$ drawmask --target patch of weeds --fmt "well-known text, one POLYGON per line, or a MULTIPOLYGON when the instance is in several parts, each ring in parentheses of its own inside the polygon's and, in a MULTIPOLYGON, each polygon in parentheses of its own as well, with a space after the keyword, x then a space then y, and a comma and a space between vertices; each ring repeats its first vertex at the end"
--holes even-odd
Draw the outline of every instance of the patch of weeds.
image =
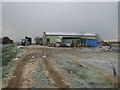
POLYGON ((8 65, 8 63, 12 61, 12 60, 16 55, 17 52, 4 52, 6 53, 2 53, 2 66, 4 66, 8 65))
POLYGON ((17 53, 19 53, 19 51, 21 50, 17 49, 17 46, 13 44, 3 44, 2 47, 2 55, 1 53, 0 58, 3 58, 1 59, 2 65, 2 78, 5 78, 6 76, 9 72, 12 66, 15 61, 11 60, 16 57, 17 53))
POLYGON ((6 75, 9 74, 10 66, 8 64, 7 66, 3 66, 2 69, 2 78, 6 78, 6 75))
POLYGON ((79 79, 87 79, 89 77, 87 71, 88 73, 89 69, 84 67, 76 67, 77 70, 76 75, 77 75, 81 78, 79 79))
POLYGON ((58 62, 62 65, 64 66, 63 69, 68 71, 68 73, 73 73, 79 76, 81 76, 81 78, 89 77, 87 75, 88 68, 82 66, 78 66, 74 64, 74 62, 70 59, 64 56, 60 56, 58 62))
POLYGON ((9 44, 7 45, 2 45, 2 66, 4 66, 8 65, 9 62, 13 60, 12 59, 16 56, 17 52, 17 51, 13 49, 15 49, 15 45, 13 44, 9 44))
POLYGON ((52 85, 52 84, 48 79, 48 77, 46 77, 42 70, 42 65, 40 63, 38 66, 37 72, 34 72, 32 76, 33 80, 32 86, 31 84, 29 87, 30 88, 42 88, 42 85, 52 85))
POLYGON ((0 76, 0 81, 2 81, 2 67, 0 67, 0 73, 1 71, 0 76))
POLYGON ((60 54, 57 56, 57 62, 58 62, 60 66, 59 67, 62 73, 63 73, 65 77, 70 79, 70 81, 68 81, 70 86, 76 88, 95 88, 110 87, 115 87, 113 86, 112 86, 109 84, 103 81, 94 71, 94 70, 91 69, 86 67, 82 66, 75 65, 72 59, 65 56, 66 55, 60 54))
POLYGON ((79 66, 75 64, 74 64, 73 60, 70 59, 61 54, 61 56, 60 54, 57 58, 57 60, 60 65, 60 66, 64 66, 62 67, 62 71, 65 76, 65 77, 69 77, 70 81, 71 80, 69 84, 71 86, 77 88, 81 88, 86 87, 84 88, 88 87, 84 81, 84 80, 88 78, 87 71, 86 70, 88 69, 82 66, 79 66))

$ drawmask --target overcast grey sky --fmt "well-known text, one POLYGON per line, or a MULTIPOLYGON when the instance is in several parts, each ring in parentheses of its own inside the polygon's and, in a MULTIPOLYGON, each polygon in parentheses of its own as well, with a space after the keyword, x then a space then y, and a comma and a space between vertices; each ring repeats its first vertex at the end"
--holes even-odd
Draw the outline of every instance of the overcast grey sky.
POLYGON ((25 3, 19 2, 6 2, 2 3, 2 24, 3 36, 8 36, 12 39, 16 41, 20 41, 25 35, 27 35, 33 38, 34 38, 37 36, 41 36, 44 31, 51 32, 80 32, 95 33, 99 33, 101 36, 103 40, 110 40, 117 39, 118 35, 118 3, 116 2, 91 2, 84 2, 86 3, 80 2, 66 2, 68 3, 62 2, 64 3, 60 2, 54 3, 56 2, 46 3, 41 2, 37 3, 29 2, 25 3))

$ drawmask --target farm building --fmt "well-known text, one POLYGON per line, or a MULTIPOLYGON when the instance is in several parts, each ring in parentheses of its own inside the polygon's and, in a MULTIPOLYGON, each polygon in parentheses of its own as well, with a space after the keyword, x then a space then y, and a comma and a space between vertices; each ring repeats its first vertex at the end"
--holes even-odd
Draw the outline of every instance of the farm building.
POLYGON ((55 32, 44 32, 43 35, 43 43, 44 45, 53 44, 59 43, 63 46, 72 46, 73 42, 76 41, 78 42, 76 43, 80 43, 85 46, 85 45, 91 47, 97 47, 97 42, 96 35, 87 33, 82 34, 78 33, 69 33, 55 32))

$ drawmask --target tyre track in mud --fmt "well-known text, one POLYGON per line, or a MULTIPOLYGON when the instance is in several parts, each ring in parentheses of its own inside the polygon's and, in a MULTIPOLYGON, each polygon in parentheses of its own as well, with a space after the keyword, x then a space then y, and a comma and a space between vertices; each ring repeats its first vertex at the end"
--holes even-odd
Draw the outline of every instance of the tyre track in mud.
MULTIPOLYGON (((22 83, 22 77, 23 71, 25 67, 25 66, 29 61, 30 57, 34 54, 33 52, 31 53, 25 54, 24 56, 20 58, 20 60, 16 63, 15 67, 16 66, 14 70, 13 69, 13 74, 11 75, 16 77, 10 79, 9 81, 8 79, 8 85, 4 88, 20 88, 22 83)), ((26 50, 26 52, 29 52, 29 50, 26 50)))
MULTIPOLYGON (((67 53, 69 52, 69 50, 59 49, 48 48, 44 48, 40 47, 42 48, 34 47, 36 48, 30 48, 26 51, 27 53, 28 54, 24 53, 26 54, 22 56, 19 61, 17 61, 15 69, 11 72, 13 72, 12 75, 17 77, 8 79, 8 85, 4 88, 13 88, 18 89, 16 88, 21 88, 21 84, 24 82, 22 80, 24 72, 23 72, 28 62, 29 64, 29 60, 31 56, 36 55, 38 59, 39 57, 40 59, 41 60, 43 65, 41 66, 45 65, 44 66, 43 68, 49 72, 48 75, 49 78, 47 79, 51 79, 50 78, 55 82, 55 86, 59 88, 72 88, 63 81, 65 81, 64 76, 60 73, 58 72, 60 71, 55 69, 53 65, 54 65, 53 60, 54 62, 54 54, 56 55, 57 52, 57 54, 62 53, 67 53), (47 55, 47 57, 43 57, 44 52, 45 53, 49 53, 47 55), (52 51, 53 50, 55 51, 53 54, 52 51), (39 52, 40 50, 40 54, 39 52), (32 51, 34 52, 31 52, 32 51)), ((72 57, 73 53, 73 51, 72 53, 69 53, 72 57)), ((74 55, 78 54, 76 53, 78 52, 74 52, 74 55)))
POLYGON ((69 87, 64 81, 64 77, 58 72, 60 71, 58 71, 53 67, 53 63, 51 62, 53 54, 54 53, 50 53, 52 49, 39 48, 40 52, 41 50, 40 54, 37 50, 38 50, 38 48, 32 49, 34 48, 31 48, 27 49, 25 54, 19 59, 20 60, 16 62, 15 67, 15 68, 12 72, 12 76, 15 76, 15 78, 13 78, 11 77, 8 81, 7 86, 4 88, 13 88, 20 89, 22 85, 20 85, 24 82, 22 81, 23 79, 23 72, 25 68, 25 66, 29 63, 30 57, 33 57, 31 56, 35 55, 38 57, 36 58, 41 58, 41 62, 42 61, 44 65, 46 70, 49 72, 49 76, 48 77, 52 78, 52 79, 55 83, 56 87, 61 88, 69 88, 69 87), (49 52, 49 53, 46 58, 44 58, 42 57, 45 52, 49 52))
POLYGON ((64 81, 64 79, 58 71, 57 72, 53 66, 53 64, 51 60, 52 58, 52 56, 50 52, 52 50, 49 49, 45 50, 47 49, 43 49, 44 53, 43 51, 43 56, 45 52, 46 54, 46 50, 48 54, 49 53, 48 55, 47 53, 47 57, 43 58, 43 63, 46 69, 49 73, 49 76, 53 79, 55 83, 58 88, 69 88, 69 84, 68 86, 64 81))

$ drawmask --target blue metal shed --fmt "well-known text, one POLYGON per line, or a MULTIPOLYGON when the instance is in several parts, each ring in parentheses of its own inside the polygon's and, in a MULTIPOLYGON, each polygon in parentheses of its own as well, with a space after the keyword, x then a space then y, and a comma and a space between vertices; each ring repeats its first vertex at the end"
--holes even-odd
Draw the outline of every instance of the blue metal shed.
POLYGON ((81 39, 81 43, 87 44, 88 47, 97 47, 98 45, 98 40, 94 39, 81 38, 80 41, 81 39))

